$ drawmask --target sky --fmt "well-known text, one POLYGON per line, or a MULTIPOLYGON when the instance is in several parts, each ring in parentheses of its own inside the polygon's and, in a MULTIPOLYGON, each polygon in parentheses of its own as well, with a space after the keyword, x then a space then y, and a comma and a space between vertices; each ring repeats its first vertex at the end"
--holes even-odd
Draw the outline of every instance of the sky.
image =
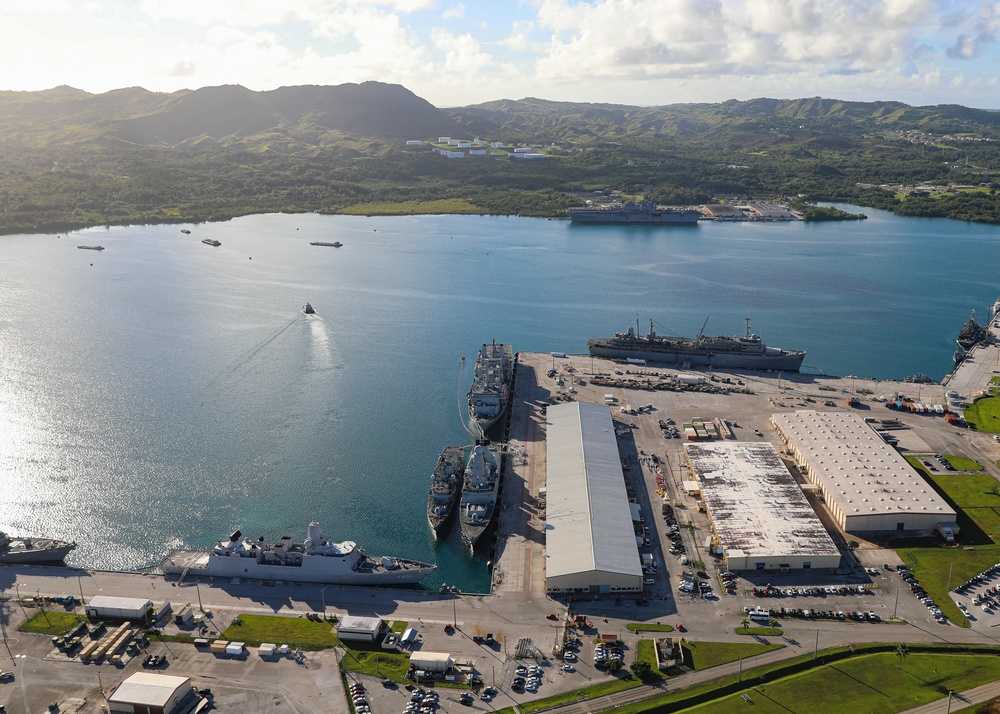
POLYGON ((551 100, 642 105, 723 101, 727 99, 824 97, 859 101, 895 100, 917 105, 949 103, 1000 109, 1000 0, 0 0, 0 90, 38 90, 65 84, 94 93, 134 86, 165 92, 229 83, 260 91, 290 85, 380 81, 402 85, 440 108, 497 100, 537 97, 551 100))

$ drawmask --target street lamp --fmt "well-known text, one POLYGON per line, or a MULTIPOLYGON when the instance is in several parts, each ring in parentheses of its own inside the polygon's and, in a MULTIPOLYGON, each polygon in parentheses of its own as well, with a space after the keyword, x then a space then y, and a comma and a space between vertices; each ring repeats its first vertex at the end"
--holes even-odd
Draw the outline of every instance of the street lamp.
POLYGON ((321 598, 322 604, 322 608, 325 615, 325 608, 326 610, 325 601, 325 587, 320 589, 321 598))

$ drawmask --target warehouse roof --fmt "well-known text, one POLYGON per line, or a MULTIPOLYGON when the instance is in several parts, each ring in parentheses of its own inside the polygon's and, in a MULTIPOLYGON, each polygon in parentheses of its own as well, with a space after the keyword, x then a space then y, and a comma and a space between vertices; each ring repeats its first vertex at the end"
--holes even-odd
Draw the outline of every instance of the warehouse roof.
POLYGON ((887 444, 858 416, 852 412, 801 410, 795 412, 774 414, 771 420, 807 462, 815 477, 823 483, 828 495, 834 499, 845 516, 883 515, 889 512, 906 512, 936 516, 943 521, 955 521, 956 513, 947 503, 905 460, 896 450, 887 444))
POLYGON ((625 487, 613 421, 608 406, 579 402, 549 406, 547 413, 547 482, 546 575, 550 577, 594 570, 642 577, 628 498, 625 487))
POLYGON ((137 672, 122 682, 108 700, 112 703, 118 703, 140 705, 151 707, 165 707, 177 690, 188 682, 190 678, 142 672, 137 672))
POLYGON ((90 607, 97 608, 106 608, 128 610, 141 610, 152 606, 152 601, 147 599, 122 597, 101 595, 97 595, 89 599, 86 604, 90 607))
POLYGON ((689 462, 701 485, 701 495, 726 553, 750 556, 838 556, 839 551, 817 515, 771 443, 765 442, 727 442, 717 443, 686 444, 684 448, 689 462))

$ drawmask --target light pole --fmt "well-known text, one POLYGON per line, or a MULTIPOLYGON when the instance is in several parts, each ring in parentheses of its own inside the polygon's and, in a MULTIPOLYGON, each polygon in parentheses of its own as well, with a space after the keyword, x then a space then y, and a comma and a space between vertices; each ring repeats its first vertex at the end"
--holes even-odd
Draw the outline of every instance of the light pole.
POLYGON ((738 682, 742 682, 742 650, 741 648, 739 655, 739 665, 738 682))
POLYGON ((200 594, 200 589, 199 582, 197 579, 195 582, 196 586, 196 590, 199 604, 199 611, 204 615, 204 610, 200 594))
POLYGON ((817 658, 818 654, 818 645, 819 635, 819 631, 817 628, 816 633, 815 643, 814 654, 814 660, 817 658))
POLYGON ((949 573, 947 586, 946 591, 950 592, 951 588, 950 589, 950 584, 952 575, 953 565, 954 567, 954 562, 952 561, 949 568, 949 573))
POLYGON ((948 698, 947 709, 947 713, 945 714, 950 714, 951 708, 953 691, 949 689, 948 698))
POLYGON ((320 589, 321 597, 323 611, 325 615, 325 612, 326 607, 325 604, 325 587, 320 589))
POLYGON ((81 599, 81 606, 85 605, 84 600, 85 600, 82 585, 82 579, 80 575, 78 575, 78 583, 80 591, 81 599))
POLYGON ((897 589, 895 598, 893 614, 893 619, 897 618, 896 617, 896 613, 898 604, 899 593, 899 590, 897 589))

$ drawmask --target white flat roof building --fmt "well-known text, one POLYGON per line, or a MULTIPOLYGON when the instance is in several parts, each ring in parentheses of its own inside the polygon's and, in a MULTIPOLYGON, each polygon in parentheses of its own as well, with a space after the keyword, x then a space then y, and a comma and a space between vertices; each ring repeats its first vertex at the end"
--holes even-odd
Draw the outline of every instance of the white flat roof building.
POLYGON ((862 418, 852 412, 800 410, 795 412, 774 414, 771 420, 805 477, 821 489, 828 508, 844 531, 931 531, 944 522, 955 528, 956 512, 892 447, 886 444, 862 418))
POLYGON ((170 714, 180 710, 185 700, 194 697, 192 684, 190 678, 142 672, 137 672, 122 682, 108 699, 109 710, 114 714, 170 714))
POLYGON ((337 623, 337 632, 339 637, 346 640, 357 640, 374 642, 380 634, 383 626, 382 620, 377 617, 367 617, 346 615, 337 623))
POLYGON ((642 590, 643 577, 613 422, 608 406, 578 402, 571 402, 547 407, 547 463, 546 586, 548 592, 633 592, 642 590))
POLYGON ((729 570, 767 570, 834 569, 840 566, 840 552, 772 444, 765 442, 722 442, 714 443, 685 444, 684 449, 689 466, 698 480, 702 497, 729 570))

